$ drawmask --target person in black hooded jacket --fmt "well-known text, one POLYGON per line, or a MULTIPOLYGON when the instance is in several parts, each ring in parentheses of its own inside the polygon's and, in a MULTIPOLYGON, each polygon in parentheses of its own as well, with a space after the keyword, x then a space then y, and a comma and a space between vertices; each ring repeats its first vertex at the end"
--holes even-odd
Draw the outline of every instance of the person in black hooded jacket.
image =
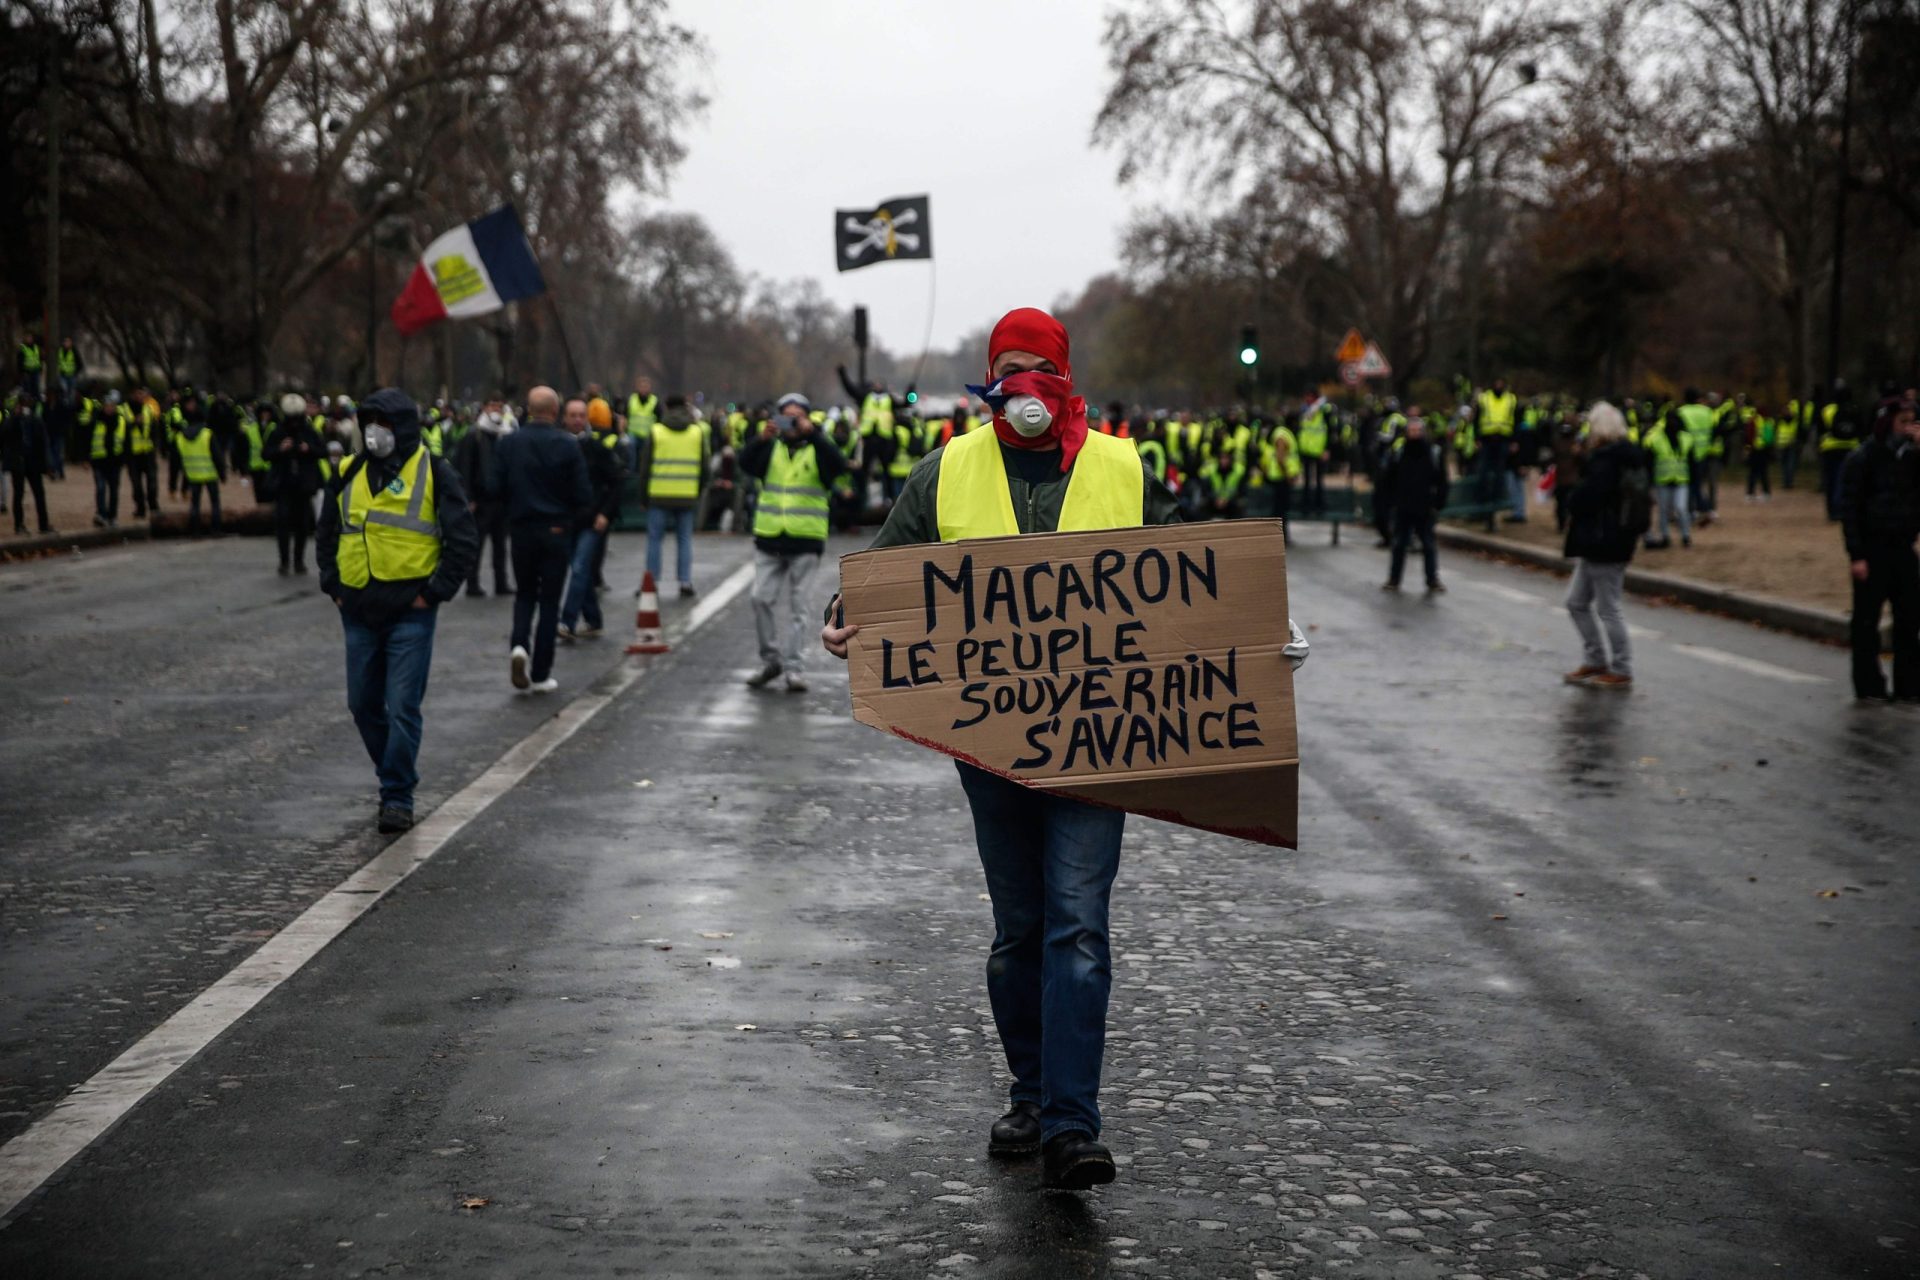
POLYGON ((1846 455, 1837 480, 1838 506, 1851 573, 1853 594, 1850 627, 1853 685, 1857 700, 1882 700, 1890 695, 1880 660, 1880 620, 1884 606, 1890 606, 1893 631, 1893 700, 1920 702, 1920 560, 1914 547, 1920 535, 1920 435, 1912 402, 1892 396, 1879 405, 1869 439, 1846 455))
POLYGON ((423 727, 421 708, 429 673, 438 605, 453 598, 468 579, 479 551, 476 525, 454 468, 424 448, 417 406, 399 390, 382 388, 359 406, 365 446, 329 485, 315 540, 323 591, 335 601, 345 629, 349 707, 380 781, 378 829, 390 834, 411 828, 418 751, 423 727))

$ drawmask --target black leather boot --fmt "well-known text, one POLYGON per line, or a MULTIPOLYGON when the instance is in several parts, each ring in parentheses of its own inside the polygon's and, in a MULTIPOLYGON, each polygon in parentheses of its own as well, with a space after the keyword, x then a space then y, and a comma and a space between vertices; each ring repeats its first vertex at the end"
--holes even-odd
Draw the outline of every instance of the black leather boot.
POLYGON ((1043 1185, 1049 1188, 1068 1190, 1084 1190, 1114 1181, 1117 1170, 1109 1149, 1084 1131, 1073 1130, 1060 1134, 1045 1143, 1043 1151, 1043 1185))
POLYGON ((1011 1109, 991 1126, 988 1152, 991 1158, 1008 1158, 1030 1156, 1038 1152, 1041 1144, 1040 1110, 1037 1104, 1022 1101, 1014 1103, 1011 1109))

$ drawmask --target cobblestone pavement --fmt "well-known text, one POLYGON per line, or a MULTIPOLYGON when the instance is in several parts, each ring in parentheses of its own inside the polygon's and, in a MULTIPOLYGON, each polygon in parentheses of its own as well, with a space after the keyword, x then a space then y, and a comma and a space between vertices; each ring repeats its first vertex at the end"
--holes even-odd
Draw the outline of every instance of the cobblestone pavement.
MULTIPOLYGON (((819 670, 810 695, 748 694, 752 629, 737 603, 471 825, 430 864, 86 1153, 0 1234, 0 1271, 32 1275, 1259 1276, 1492 1277, 1911 1276, 1920 1266, 1911 976, 1919 959, 1907 849, 1917 804, 1898 783, 1920 740, 1920 720, 1855 712, 1835 687, 1793 683, 1694 656, 1710 646, 1783 671, 1840 665, 1830 651, 1673 610, 1646 611, 1641 693, 1609 703, 1552 682, 1570 646, 1539 580, 1488 565, 1457 567, 1452 596, 1435 603, 1380 598, 1370 551, 1305 547, 1295 555, 1292 607, 1317 644, 1302 680, 1303 851, 1291 855, 1134 820, 1115 897, 1115 988, 1103 1109, 1122 1178, 1092 1195, 1041 1194, 1033 1165, 989 1163, 982 1139, 1006 1086, 982 984, 988 910, 952 765, 850 722, 842 670, 819 670)), ((513 737, 491 677, 447 694, 473 750, 444 762, 450 790, 513 737)), ((180 914, 261 910, 247 882, 225 882, 180 914)), ((40 1026, 55 1028, 70 980, 49 969, 40 1026)), ((337 721, 315 736, 313 770, 347 752, 337 721)), ((443 642, 455 672, 463 643, 491 662, 485 628, 443 642)), ((75 932, 93 929, 107 895, 74 903, 75 932)), ((10 931, 6 977, 29 970, 10 931)), ((59 813, 7 820, 54 833, 59 813)))

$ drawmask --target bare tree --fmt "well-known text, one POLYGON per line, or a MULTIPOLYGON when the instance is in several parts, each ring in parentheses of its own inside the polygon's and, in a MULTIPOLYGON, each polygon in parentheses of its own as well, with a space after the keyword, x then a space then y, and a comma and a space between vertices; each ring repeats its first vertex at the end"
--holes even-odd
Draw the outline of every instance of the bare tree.
POLYGON ((1854 47, 1852 0, 1681 0, 1673 7, 1697 67, 1685 135, 1701 158, 1700 173, 1709 198, 1703 205, 1703 225, 1781 312, 1787 324, 1790 380, 1796 388, 1814 385, 1814 307, 1832 263, 1828 252, 1833 185, 1841 163, 1833 127, 1841 108, 1847 67, 1854 47))
POLYGON ((1472 173, 1490 187, 1513 178, 1530 126, 1520 97, 1541 75, 1570 26, 1534 0, 1258 0, 1140 0, 1110 17, 1105 39, 1114 79, 1095 126, 1095 141, 1127 149, 1122 177, 1184 161, 1194 176, 1229 198, 1261 180, 1307 191, 1312 230, 1333 248, 1331 272, 1355 321, 1382 337, 1403 382, 1419 370, 1431 348, 1429 305, 1472 173))

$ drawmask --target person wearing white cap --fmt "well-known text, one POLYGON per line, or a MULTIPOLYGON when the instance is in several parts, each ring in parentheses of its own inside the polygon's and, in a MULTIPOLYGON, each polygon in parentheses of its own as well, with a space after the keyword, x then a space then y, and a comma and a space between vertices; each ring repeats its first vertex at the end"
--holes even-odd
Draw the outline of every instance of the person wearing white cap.
POLYGON ((307 574, 306 549, 315 529, 314 495, 321 489, 320 461, 326 449, 306 414, 306 398, 290 391, 279 402, 280 417, 261 444, 261 452, 267 463, 274 506, 274 522, 280 574, 307 574))
POLYGON ((751 596, 763 668, 746 681, 750 688, 761 689, 784 674, 787 692, 805 692, 801 657, 810 638, 807 589, 823 556, 829 523, 829 493, 836 480, 851 468, 832 440, 811 421, 811 406, 804 395, 789 393, 778 401, 772 430, 747 443, 738 461, 741 471, 763 482, 752 528, 755 540, 755 578, 751 596), (775 613, 784 587, 788 595, 788 615, 783 632, 775 613))

